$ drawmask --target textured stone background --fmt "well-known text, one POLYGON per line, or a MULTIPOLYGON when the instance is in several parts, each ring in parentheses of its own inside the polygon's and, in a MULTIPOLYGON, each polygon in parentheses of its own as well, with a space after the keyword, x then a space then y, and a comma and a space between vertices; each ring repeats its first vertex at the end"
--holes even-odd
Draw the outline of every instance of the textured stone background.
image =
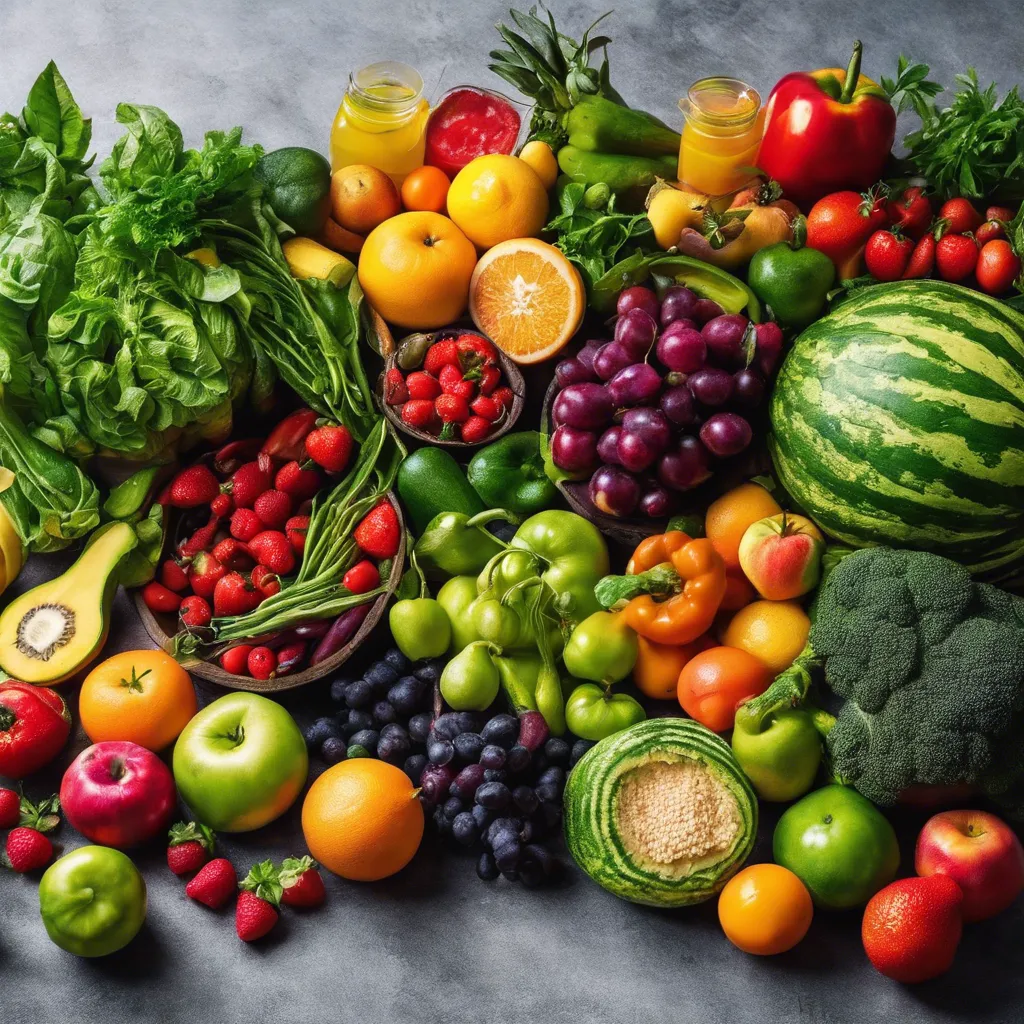
MULTIPOLYGON (((471 858, 452 854, 428 839, 410 868, 383 884, 357 885, 330 878, 328 910, 308 916, 289 914, 269 940, 252 948, 237 941, 230 913, 215 915, 189 902, 155 850, 139 855, 150 893, 149 919, 140 937, 123 952, 100 961, 79 960, 50 945, 41 926, 33 880, 0 874, 0 1017, 11 1024, 149 1022, 352 1022, 356 1024, 502 1024, 514 1021, 593 1024, 724 1024, 949 1021, 1007 1022, 1024 1020, 1020 906, 997 921, 968 929, 953 973, 917 989, 902 988, 876 975, 862 955, 858 914, 819 915, 807 940, 793 953, 763 961, 733 950, 718 930, 713 904, 674 914, 625 905, 574 872, 559 890, 535 892, 476 880, 471 858)), ((351 68, 381 58, 403 59, 421 69, 430 97, 466 81, 504 88, 485 68, 505 3, 350 0, 269 3, 264 0, 0 0, 0 108, 18 110, 36 73, 53 57, 94 126, 95 149, 104 155, 120 132, 112 114, 118 100, 157 104, 178 120, 191 144, 207 129, 239 125, 268 148, 295 143, 326 149, 327 131, 351 68)), ((675 102, 692 80, 710 73, 735 73, 766 92, 782 73, 797 68, 846 63, 852 38, 865 40, 868 74, 892 73, 898 52, 931 61, 934 76, 947 83, 970 64, 1005 87, 1021 78, 1019 2, 890 1, 660 2, 621 3, 609 22, 614 82, 627 99, 677 121, 675 102)), ((237 865, 300 852, 297 810, 282 820, 226 847, 237 865)), ((146 642, 131 606, 120 598, 107 651, 139 646, 146 642)), ((558 24, 574 34, 612 3, 557 3, 558 24)), ((23 588, 58 568, 57 560, 39 560, 18 582, 23 588)), ((775 814, 768 813, 754 860, 768 859, 775 814)), ((906 869, 918 820, 899 821, 906 869)), ((289 703, 300 718, 313 713, 316 694, 289 703)), ((59 839, 74 845, 80 840, 65 827, 59 839)), ((81 736, 60 767, 85 744, 81 736)))

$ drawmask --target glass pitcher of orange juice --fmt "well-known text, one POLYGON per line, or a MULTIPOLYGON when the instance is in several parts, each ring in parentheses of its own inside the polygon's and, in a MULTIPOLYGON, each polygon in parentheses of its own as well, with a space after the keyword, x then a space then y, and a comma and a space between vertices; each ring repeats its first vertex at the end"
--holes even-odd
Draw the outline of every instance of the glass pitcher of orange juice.
POLYGON ((423 164, 429 105, 423 94, 423 81, 416 70, 401 62, 385 61, 369 65, 350 75, 349 84, 338 111, 331 131, 330 148, 332 171, 356 163, 368 164, 386 172, 399 187, 407 175, 423 164))
POLYGON ((711 196, 725 196, 736 192, 752 182, 756 176, 750 169, 754 165, 764 129, 764 114, 758 92, 739 80, 725 77, 712 77, 699 80, 691 86, 686 97, 678 103, 686 119, 681 137, 678 176, 680 182, 693 191, 711 196))

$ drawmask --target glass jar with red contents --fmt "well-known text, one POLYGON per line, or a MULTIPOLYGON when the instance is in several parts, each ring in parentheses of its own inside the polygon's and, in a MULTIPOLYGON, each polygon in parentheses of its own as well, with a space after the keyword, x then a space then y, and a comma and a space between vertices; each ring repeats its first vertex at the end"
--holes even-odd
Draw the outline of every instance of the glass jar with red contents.
POLYGON ((513 102, 500 94, 472 86, 460 86, 447 91, 431 112, 426 131, 425 163, 440 168, 451 178, 476 157, 492 154, 510 154, 515 150, 523 120, 513 102))

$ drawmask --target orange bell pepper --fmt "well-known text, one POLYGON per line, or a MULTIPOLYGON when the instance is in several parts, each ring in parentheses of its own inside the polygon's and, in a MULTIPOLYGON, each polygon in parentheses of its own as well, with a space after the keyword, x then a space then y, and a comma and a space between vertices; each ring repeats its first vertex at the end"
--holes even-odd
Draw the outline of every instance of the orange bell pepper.
POLYGON ((679 646, 656 643, 642 636, 638 636, 638 656, 633 671, 633 682, 641 692, 652 699, 673 700, 677 698, 678 680, 681 672, 688 662, 699 653, 716 645, 715 641, 705 634, 692 643, 679 646))
POLYGON ((635 575, 668 561, 685 584, 682 591, 658 603, 648 593, 632 598, 623 609, 624 621, 639 635, 661 644, 679 645, 692 643, 710 628, 726 591, 726 572, 724 562, 709 540, 702 538, 694 540, 681 531, 671 531, 644 540, 636 549, 627 567, 627 574, 635 575))

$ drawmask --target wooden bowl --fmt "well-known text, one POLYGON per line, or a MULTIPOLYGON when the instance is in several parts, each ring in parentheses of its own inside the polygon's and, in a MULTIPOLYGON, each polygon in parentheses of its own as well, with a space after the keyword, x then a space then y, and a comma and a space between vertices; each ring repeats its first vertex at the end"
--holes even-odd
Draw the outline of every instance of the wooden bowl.
MULTIPOLYGON (((299 672, 265 680, 228 673, 217 663, 196 658, 182 662, 182 666, 191 674, 230 690, 243 690, 265 694, 291 690, 332 674, 351 657, 380 620, 401 579, 405 559, 396 557, 393 561, 386 592, 376 598, 368 614, 349 643, 330 657, 314 666, 310 666, 299 672)), ((133 595, 136 607, 144 626, 152 640, 163 650, 170 652, 177 629, 177 616, 170 614, 155 614, 145 605, 139 588, 133 595)), ((389 491, 387 497, 397 515, 400 529, 400 552, 405 550, 405 526, 400 505, 395 495, 389 491)))
MULTIPOLYGON (((387 326, 374 311, 371 318, 385 365, 377 383, 376 394, 379 407, 389 422, 408 436, 422 442, 441 447, 470 449, 491 443, 509 432, 517 421, 524 407, 526 387, 522 373, 517 365, 495 346, 501 371, 514 396, 512 406, 504 420, 480 442, 469 443, 456 439, 441 439, 436 435, 413 427, 403 421, 398 410, 384 401, 383 392, 384 379, 387 372, 396 365, 397 344, 387 326)), ((481 334, 473 326, 456 326, 429 333, 436 337, 445 334, 461 335, 466 333, 481 334)))
MULTIPOLYGON (((573 511, 594 523, 603 534, 624 545, 636 546, 647 537, 666 531, 670 517, 655 518, 641 517, 622 518, 609 515, 599 510, 589 498, 589 478, 581 481, 561 481, 556 485, 573 511)), ((752 445, 742 457, 731 459, 717 470, 706 482, 681 496, 679 506, 673 515, 703 515, 709 504, 722 494, 761 473, 770 472, 772 466, 763 441, 752 445)), ((554 401, 560 389, 556 378, 552 380, 545 395, 541 421, 541 432, 549 437, 552 432, 551 412, 554 401)))

